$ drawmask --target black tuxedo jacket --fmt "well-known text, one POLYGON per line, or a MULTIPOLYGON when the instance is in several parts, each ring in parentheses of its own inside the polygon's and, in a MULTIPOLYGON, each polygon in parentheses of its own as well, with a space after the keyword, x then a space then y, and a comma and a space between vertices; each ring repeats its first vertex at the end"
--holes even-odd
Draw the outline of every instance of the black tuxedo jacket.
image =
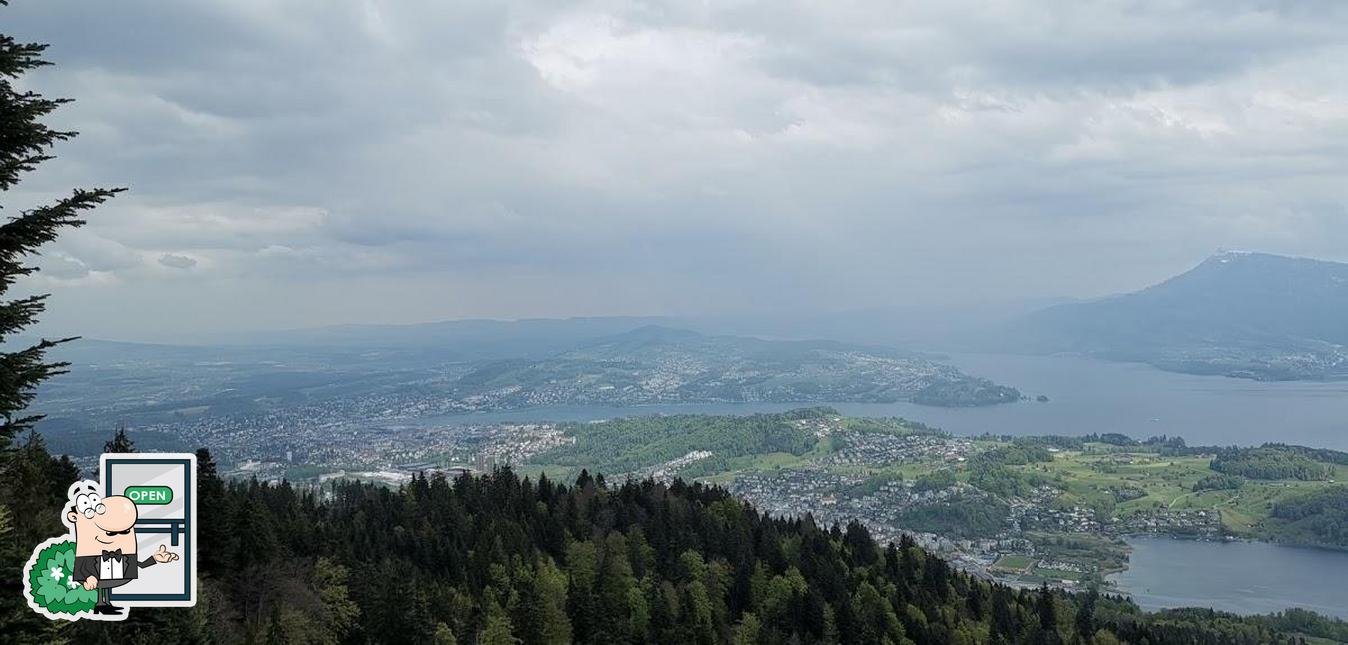
POLYGON ((81 583, 91 576, 97 579, 100 586, 104 586, 104 582, 116 582, 119 586, 137 578, 139 569, 154 565, 156 562, 153 557, 149 557, 137 563, 135 559, 135 553, 129 554, 114 555, 111 557, 120 557, 122 561, 122 578, 104 580, 101 576, 101 562, 104 556, 100 555, 78 556, 74 559, 73 577, 75 581, 81 583))

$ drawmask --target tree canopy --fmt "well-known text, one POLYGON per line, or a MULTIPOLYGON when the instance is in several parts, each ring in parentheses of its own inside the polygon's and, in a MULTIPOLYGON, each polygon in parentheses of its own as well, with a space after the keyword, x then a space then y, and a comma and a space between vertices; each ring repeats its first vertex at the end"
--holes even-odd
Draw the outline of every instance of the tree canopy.
POLYGON ((31 89, 20 89, 22 76, 49 63, 42 58, 47 46, 0 34, 0 193, 4 194, 0 209, 9 209, 0 230, 0 617, 4 617, 0 629, 7 641, 48 641, 54 626, 26 608, 20 588, 20 568, 34 544, 61 531, 54 506, 64 501, 65 489, 79 473, 68 459, 51 460, 40 437, 31 432, 16 445, 20 434, 31 429, 40 416, 26 412, 40 383, 66 369, 66 363, 47 360, 47 351, 70 338, 24 341, 15 337, 35 323, 45 307, 47 295, 12 295, 19 280, 39 270, 29 263, 43 245, 54 240, 62 230, 83 225, 83 214, 113 196, 119 189, 78 189, 52 203, 16 207, 10 203, 11 191, 25 175, 53 157, 52 146, 75 136, 75 132, 52 129, 43 120, 70 99, 46 97, 31 89))
MULTIPOLYGON (((52 203, 21 209, 0 225, 0 342, 6 342, 0 357, 0 450, 8 448, 16 434, 31 427, 38 417, 24 414, 34 395, 37 385, 66 368, 66 363, 46 361, 46 351, 70 338, 43 340, 18 348, 8 347, 10 338, 33 324, 45 308, 46 294, 10 298, 10 292, 20 278, 34 274, 39 269, 27 263, 41 246, 55 239, 61 230, 84 225, 83 214, 115 195, 120 189, 74 189, 70 195, 52 203)), ((49 63, 41 57, 47 45, 20 41, 0 33, 0 192, 9 193, 26 173, 33 171, 38 165, 53 158, 52 146, 75 136, 76 132, 51 129, 42 120, 70 99, 46 97, 34 91, 17 89, 15 83, 25 74, 49 63)), ((10 204, 0 204, 0 209, 10 208, 10 204)))

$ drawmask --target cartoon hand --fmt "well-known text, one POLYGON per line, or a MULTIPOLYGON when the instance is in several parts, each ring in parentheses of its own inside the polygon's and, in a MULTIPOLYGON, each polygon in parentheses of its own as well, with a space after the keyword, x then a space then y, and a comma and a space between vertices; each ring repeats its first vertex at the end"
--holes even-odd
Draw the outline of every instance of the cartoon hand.
POLYGON ((93 576, 89 576, 83 583, 83 588, 87 591, 95 589, 97 583, 97 579, 93 576))
POLYGON ((179 560, 179 554, 167 552, 166 546, 160 545, 157 551, 152 556, 157 563, 162 563, 179 560))

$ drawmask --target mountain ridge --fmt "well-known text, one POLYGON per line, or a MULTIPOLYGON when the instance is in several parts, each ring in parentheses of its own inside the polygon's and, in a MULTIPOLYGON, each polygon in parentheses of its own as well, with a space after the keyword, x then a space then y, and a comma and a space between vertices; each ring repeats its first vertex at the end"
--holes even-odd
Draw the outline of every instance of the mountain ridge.
POLYGON ((1011 325, 1007 335, 1013 348, 1032 353, 1082 353, 1109 359, 1145 362, 1174 371, 1223 375, 1263 380, 1348 379, 1348 298, 1348 264, 1246 251, 1223 251, 1210 256, 1190 270, 1134 292, 1051 307, 1029 314, 1011 325))

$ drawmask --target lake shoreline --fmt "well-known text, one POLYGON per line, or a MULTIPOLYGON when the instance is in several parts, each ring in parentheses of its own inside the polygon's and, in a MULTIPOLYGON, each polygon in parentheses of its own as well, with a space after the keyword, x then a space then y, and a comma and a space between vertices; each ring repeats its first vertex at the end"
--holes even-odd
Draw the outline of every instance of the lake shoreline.
POLYGON ((818 406, 831 406, 847 416, 899 417, 933 426, 957 436, 1002 435, 1080 435, 1118 433, 1140 440, 1159 435, 1183 437, 1190 445, 1255 446, 1271 441, 1348 451, 1348 436, 1341 432, 1341 419, 1348 418, 1348 381, 1320 382, 1264 382, 1220 376, 1200 376, 1164 371, 1143 363, 1125 363, 1075 356, 1032 356, 997 354, 950 354, 948 362, 963 371, 1017 388, 1030 400, 989 406, 957 407, 930 406, 904 401, 889 403, 837 402, 756 402, 646 403, 623 406, 562 405, 489 412, 467 412, 420 418, 415 423, 465 425, 497 422, 588 421, 655 414, 699 414, 744 415, 818 406), (1033 400, 1039 394, 1049 398, 1045 403, 1033 400))
POLYGON ((1337 584, 1348 572, 1348 554, 1344 550, 1285 545, 1261 541, 1238 539, 1229 540, 1189 539, 1154 535, 1126 539, 1131 551, 1127 570, 1105 576, 1111 591, 1126 595, 1147 610, 1186 607, 1204 607, 1246 615, 1267 614, 1297 607, 1348 619, 1348 589, 1337 584), (1317 586, 1307 583, 1324 579, 1328 584, 1317 586))

